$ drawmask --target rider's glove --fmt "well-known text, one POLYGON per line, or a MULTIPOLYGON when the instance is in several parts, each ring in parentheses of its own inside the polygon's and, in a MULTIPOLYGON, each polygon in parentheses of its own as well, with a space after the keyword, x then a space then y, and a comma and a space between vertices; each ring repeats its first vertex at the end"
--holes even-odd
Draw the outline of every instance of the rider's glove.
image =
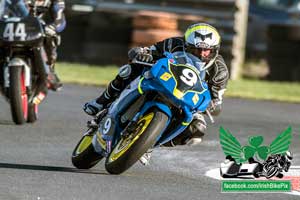
POLYGON ((210 104, 208 108, 208 110, 211 114, 215 116, 220 114, 222 107, 222 100, 218 99, 213 99, 210 104))
POLYGON ((128 53, 128 56, 129 60, 133 60, 135 59, 142 62, 146 62, 151 63, 149 62, 153 61, 153 56, 151 54, 151 50, 147 47, 137 47, 130 49, 128 53))
POLYGON ((45 34, 48 36, 56 36, 57 35, 55 26, 53 25, 46 25, 44 29, 45 29, 45 34))

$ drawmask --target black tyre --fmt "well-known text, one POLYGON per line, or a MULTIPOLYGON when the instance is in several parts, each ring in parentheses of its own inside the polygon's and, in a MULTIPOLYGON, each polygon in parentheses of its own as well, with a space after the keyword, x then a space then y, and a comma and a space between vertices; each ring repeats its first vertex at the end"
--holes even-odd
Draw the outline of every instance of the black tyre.
POLYGON ((11 110, 13 121, 17 124, 22 124, 26 122, 27 121, 28 111, 28 99, 27 90, 25 84, 25 72, 24 72, 22 67, 15 66, 11 66, 13 67, 10 67, 10 80, 9 95, 11 110))
POLYGON ((150 148, 155 144, 157 138, 161 132, 166 126, 168 118, 167 114, 157 110, 149 112, 142 117, 139 121, 135 132, 128 137, 119 141, 110 154, 106 159, 105 167, 108 172, 112 174, 118 174, 122 173, 138 161, 139 158, 150 148))
POLYGON ((83 136, 77 145, 72 154, 72 162, 75 167, 79 169, 88 169, 96 165, 103 157, 103 156, 95 152, 92 142, 93 136, 91 135, 86 135, 88 136, 83 136))
POLYGON ((34 123, 38 118, 38 105, 37 105, 30 103, 29 102, 28 109, 28 115, 27 122, 30 123, 34 123))

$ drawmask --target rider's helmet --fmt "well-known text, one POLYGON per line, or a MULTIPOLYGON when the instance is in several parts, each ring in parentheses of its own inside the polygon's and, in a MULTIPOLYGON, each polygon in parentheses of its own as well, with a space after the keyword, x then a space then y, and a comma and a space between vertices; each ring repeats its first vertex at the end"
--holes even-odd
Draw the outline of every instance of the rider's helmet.
POLYGON ((51 5, 51 0, 25 0, 26 4, 32 9, 30 10, 35 12, 32 12, 39 16, 41 14, 45 13, 47 10, 51 5))
POLYGON ((27 4, 28 4, 35 7, 49 7, 51 4, 51 0, 25 0, 27 4))
POLYGON ((205 63, 204 70, 209 68, 213 63, 217 56, 219 52, 221 40, 220 34, 218 32, 214 27, 208 24, 204 23, 198 23, 188 27, 184 35, 185 44, 185 48, 187 52, 192 54, 196 56, 201 59, 205 63))
POLYGON ((1 1, 0 2, 0 19, 4 19, 10 17, 25 17, 29 14, 28 9, 26 6, 25 2, 22 0, 3 0, 1 1))

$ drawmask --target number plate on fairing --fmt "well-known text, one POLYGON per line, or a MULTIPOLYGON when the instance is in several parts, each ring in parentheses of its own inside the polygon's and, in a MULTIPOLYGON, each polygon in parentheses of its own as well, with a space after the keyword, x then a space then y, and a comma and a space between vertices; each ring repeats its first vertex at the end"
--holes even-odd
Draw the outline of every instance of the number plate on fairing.
POLYGON ((32 17, 21 18, 10 18, 5 21, 0 21, 0 40, 7 42, 20 42, 31 41, 39 39, 42 37, 43 29, 39 19, 32 17))
POLYGON ((27 32, 26 34, 25 24, 23 23, 14 23, 10 22, 12 23, 7 23, 4 29, 3 34, 3 40, 10 41, 24 41, 26 40, 27 32))
POLYGON ((110 116, 106 116, 108 117, 103 118, 100 123, 99 127, 99 131, 101 134, 103 139, 107 140, 111 140, 113 135, 114 135, 115 129, 115 124, 116 124, 114 120, 114 118, 113 120, 110 116))
POLYGON ((197 71, 192 68, 194 67, 189 67, 186 65, 175 65, 170 63, 170 70, 172 73, 176 82, 175 90, 178 91, 179 91, 184 94, 185 93, 189 91, 193 92, 200 93, 206 89, 201 85, 201 80, 197 71))

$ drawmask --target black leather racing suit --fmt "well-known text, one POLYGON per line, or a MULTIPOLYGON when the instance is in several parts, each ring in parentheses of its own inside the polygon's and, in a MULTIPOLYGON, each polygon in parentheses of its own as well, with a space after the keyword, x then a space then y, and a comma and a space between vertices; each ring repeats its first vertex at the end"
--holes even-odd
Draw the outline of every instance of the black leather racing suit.
MULTIPOLYGON (((111 102, 115 100, 127 85, 142 73, 144 69, 141 66, 133 64, 128 64, 121 67, 119 73, 113 81, 111 81, 106 90, 97 100, 97 103, 106 105, 111 102)), ((228 69, 226 65, 222 56, 218 55, 212 65, 207 71, 206 80, 208 84, 209 88, 211 92, 212 99, 222 99, 222 94, 227 85, 229 74, 228 69)), ((162 54, 166 51, 171 53, 184 50, 184 42, 183 38, 179 37, 175 37, 173 38, 169 38, 159 42, 149 47, 154 60, 157 60, 165 56, 162 54)), ((130 54, 128 59, 132 59, 130 54)))
MULTIPOLYGON (((47 26, 54 30, 57 34, 52 36, 48 35, 47 35, 45 43, 45 48, 47 55, 48 59, 48 63, 51 67, 56 62, 57 58, 57 47, 60 43, 60 35, 56 35, 60 33, 65 29, 66 25, 66 19, 64 13, 65 5, 65 1, 63 0, 51 0, 51 3, 45 7, 37 9, 37 13, 36 14, 42 17, 45 21, 47 26)), ((33 12, 33 9, 31 9, 31 12, 33 12)), ((31 6, 30 4, 29 2, 29 6, 31 6)))

